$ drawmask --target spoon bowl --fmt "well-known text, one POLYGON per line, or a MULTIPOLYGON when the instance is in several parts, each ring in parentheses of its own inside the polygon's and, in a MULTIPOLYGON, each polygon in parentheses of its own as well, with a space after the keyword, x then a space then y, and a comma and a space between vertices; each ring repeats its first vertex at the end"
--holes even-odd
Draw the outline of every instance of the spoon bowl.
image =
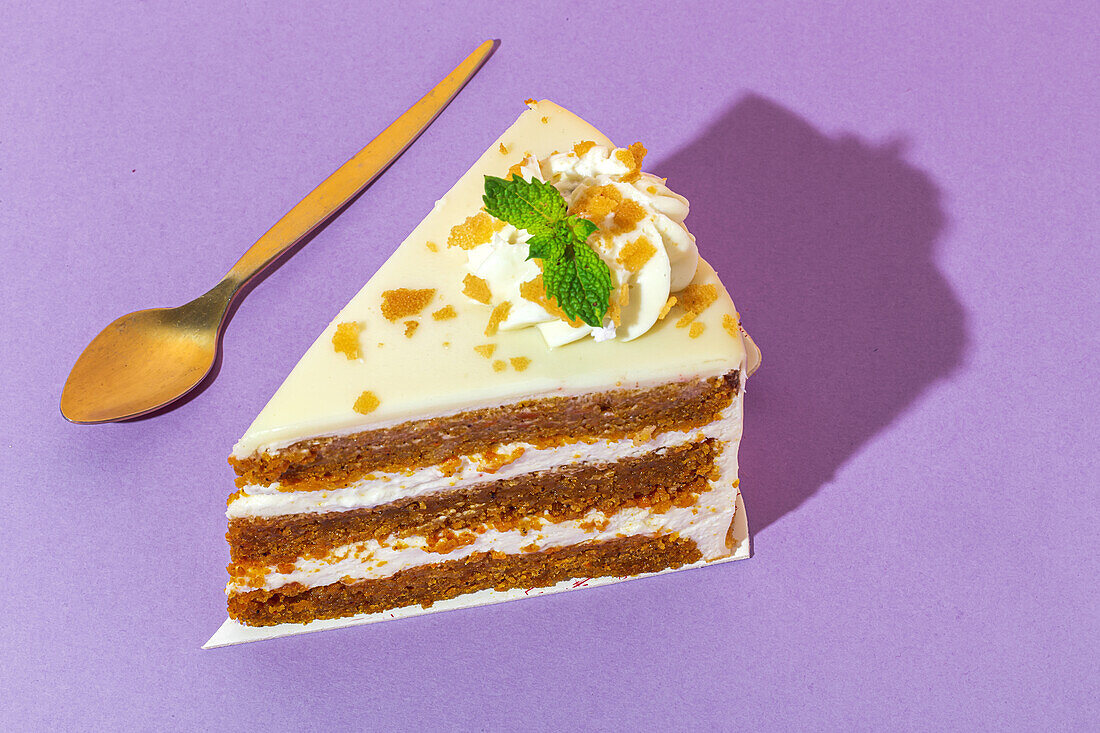
POLYGON ((60 405, 63 415, 72 422, 86 424, 114 421, 143 415, 169 404, 194 389, 211 370, 216 360, 221 327, 236 287, 234 281, 227 278, 206 294, 182 306, 142 310, 118 318, 101 331, 80 355, 64 386, 60 405))

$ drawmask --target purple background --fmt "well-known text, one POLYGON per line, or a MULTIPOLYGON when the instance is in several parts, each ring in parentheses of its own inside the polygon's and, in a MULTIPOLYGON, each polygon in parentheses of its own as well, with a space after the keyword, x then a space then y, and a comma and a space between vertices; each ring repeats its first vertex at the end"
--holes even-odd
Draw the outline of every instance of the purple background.
POLYGON ((1098 546, 1098 150, 1097 3, 880 2, 844 11, 801 3, 664 3, 640 10, 625 2, 543 4, 523 11, 472 0, 445 4, 253 6, 225 12, 218 3, 100 3, 11 10, 0 46, 0 240, 2 247, 3 591, 0 595, 0 727, 215 729, 527 728, 1084 729, 1100 717, 1098 546), (525 97, 553 98, 624 143, 642 139, 652 153, 647 165, 693 201, 689 223, 727 283, 766 358, 748 393, 742 484, 755 538, 753 560, 580 593, 213 651, 198 648, 224 619, 224 503, 233 478, 224 456, 310 342, 453 181, 518 113, 525 97), (414 147, 364 196, 245 298, 228 329, 218 378, 182 407, 152 419, 95 428, 66 424, 56 405, 72 360, 101 327, 125 311, 184 302, 206 290, 283 213, 488 36, 503 39, 495 56, 414 147))

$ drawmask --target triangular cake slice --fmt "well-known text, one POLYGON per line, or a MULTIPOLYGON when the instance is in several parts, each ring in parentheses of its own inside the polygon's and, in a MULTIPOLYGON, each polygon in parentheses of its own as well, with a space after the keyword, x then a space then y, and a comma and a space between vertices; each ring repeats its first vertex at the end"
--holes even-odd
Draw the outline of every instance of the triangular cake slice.
POLYGON ((617 148, 598 130, 552 102, 530 102, 528 108, 457 182, 313 344, 232 451, 239 490, 229 498, 230 617, 207 647, 458 608, 596 585, 748 556, 748 532, 736 476, 744 382, 760 359, 728 294, 683 224, 688 202, 642 169, 644 147, 617 148), (598 225, 588 240, 610 271, 613 286, 603 318, 591 326, 567 316, 546 288, 538 259, 528 259, 530 233, 490 216, 482 207, 487 177, 549 181, 574 214, 598 225))

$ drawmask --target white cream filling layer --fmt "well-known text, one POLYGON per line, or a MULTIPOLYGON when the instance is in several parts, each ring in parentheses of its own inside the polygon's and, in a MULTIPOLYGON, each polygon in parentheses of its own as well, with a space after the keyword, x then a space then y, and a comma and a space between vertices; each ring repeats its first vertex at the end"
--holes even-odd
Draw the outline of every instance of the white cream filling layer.
POLYGON ((718 420, 702 429, 661 433, 647 441, 636 442, 629 438, 615 441, 601 440, 591 444, 580 442, 557 447, 541 449, 527 443, 515 443, 498 446, 496 453, 501 456, 511 456, 522 450, 518 457, 494 471, 490 469, 494 457, 479 454, 462 457, 460 469, 448 475, 436 465, 409 472, 377 473, 344 489, 309 491, 280 491, 278 483, 268 486, 248 485, 230 501, 226 514, 227 518, 272 517, 303 513, 317 513, 379 506, 399 499, 419 496, 571 465, 609 463, 696 441, 702 436, 728 441, 734 432, 739 436, 742 427, 739 394, 718 420))
POLYGON ((712 560, 728 556, 732 550, 726 546, 727 533, 733 520, 737 493, 737 448, 741 434, 741 401, 737 398, 721 417, 701 432, 724 442, 724 448, 715 460, 717 471, 710 483, 710 490, 703 493, 692 507, 670 509, 660 514, 648 508, 631 507, 609 516, 593 509, 582 519, 556 523, 545 523, 537 529, 504 531, 489 530, 477 535, 473 542, 443 554, 429 551, 424 537, 406 537, 400 542, 373 540, 345 545, 318 559, 298 559, 287 573, 270 568, 261 586, 232 580, 226 588, 230 594, 259 589, 271 590, 293 582, 312 587, 386 577, 410 568, 466 558, 474 553, 492 551, 514 554, 564 547, 588 541, 604 541, 633 536, 656 536, 674 533, 694 541, 705 559, 712 560))

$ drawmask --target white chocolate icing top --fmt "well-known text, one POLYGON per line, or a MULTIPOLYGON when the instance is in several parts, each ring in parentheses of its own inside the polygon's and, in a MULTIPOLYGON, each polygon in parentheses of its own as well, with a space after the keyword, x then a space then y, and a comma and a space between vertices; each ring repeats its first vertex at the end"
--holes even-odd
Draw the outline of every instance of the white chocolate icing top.
MULTIPOLYGON (((690 284, 715 286, 716 299, 692 320, 678 304, 638 338, 603 341, 584 339, 560 348, 550 348, 537 328, 521 328, 485 335, 492 308, 462 295, 462 276, 467 264, 466 250, 446 246, 450 230, 481 210, 485 175, 504 177, 510 167, 529 157, 548 161, 548 173, 591 177, 595 169, 555 170, 554 155, 586 140, 611 151, 613 143, 589 124, 549 101, 533 103, 456 183, 319 336, 235 446, 233 454, 240 459, 259 451, 276 450, 306 438, 334 435, 521 400, 619 388, 633 388, 754 368, 759 354, 738 328, 738 314, 719 278, 706 262, 700 259, 690 284), (430 300, 420 313, 389 320, 382 313, 383 292, 404 289, 432 289, 430 300), (335 349, 332 340, 339 323, 354 323, 358 332, 359 358, 351 358, 335 349), (353 408, 366 391, 378 401, 367 415, 353 408)), ((674 221, 677 197, 663 197, 664 214, 674 221)), ((670 266, 670 290, 677 271, 670 266)))

